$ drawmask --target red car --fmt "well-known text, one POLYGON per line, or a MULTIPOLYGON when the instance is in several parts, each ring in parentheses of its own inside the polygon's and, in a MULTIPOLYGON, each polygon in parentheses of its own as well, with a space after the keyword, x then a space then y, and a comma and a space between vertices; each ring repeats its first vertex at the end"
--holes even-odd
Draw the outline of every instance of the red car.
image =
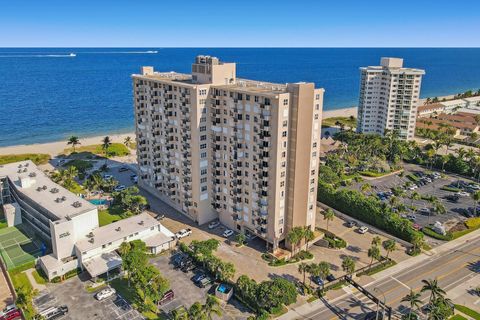
POLYGON ((0 317, 0 320, 11 320, 18 319, 22 317, 22 314, 20 310, 18 309, 14 309, 0 317))
POLYGON ((420 230, 421 228, 421 226, 417 224, 413 224, 413 228, 416 230, 420 230))

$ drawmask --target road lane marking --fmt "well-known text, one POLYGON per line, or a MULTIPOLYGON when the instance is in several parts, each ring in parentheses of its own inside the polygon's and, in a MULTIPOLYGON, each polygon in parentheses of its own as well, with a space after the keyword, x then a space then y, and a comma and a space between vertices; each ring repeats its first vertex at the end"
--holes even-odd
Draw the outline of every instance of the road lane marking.
POLYGON ((401 285, 410 290, 411 288, 407 285, 402 282, 396 278, 392 276, 390 278, 401 284, 401 285))

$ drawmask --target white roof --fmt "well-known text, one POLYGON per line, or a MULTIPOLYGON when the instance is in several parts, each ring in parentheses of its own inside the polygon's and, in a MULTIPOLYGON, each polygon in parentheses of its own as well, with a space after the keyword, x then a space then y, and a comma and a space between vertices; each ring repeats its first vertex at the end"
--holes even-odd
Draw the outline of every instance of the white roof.
POLYGON ((29 160, 4 165, 0 165, 0 177, 8 177, 17 191, 30 199, 44 209, 52 214, 52 221, 67 219, 96 209, 96 206, 81 198, 59 185, 55 183, 31 161, 29 160), (76 207, 72 204, 79 202, 80 206, 76 207), (64 199, 64 200, 56 202, 57 199, 64 199))
POLYGON ((131 235, 159 225, 161 224, 157 220, 146 213, 144 213, 127 218, 95 229, 84 238, 77 241, 76 246, 81 252, 85 252, 122 239, 131 235))
POLYGON ((480 100, 480 96, 476 96, 476 97, 465 98, 464 100, 469 102, 472 103, 479 102, 480 100))
POLYGON ((114 251, 107 253, 102 253, 102 254, 83 262, 83 265, 87 270, 92 277, 94 277, 105 273, 122 265, 122 260, 120 256, 114 251))
POLYGON ((461 99, 454 99, 456 100, 452 100, 444 101, 440 102, 442 105, 447 106, 466 105, 468 103, 465 100, 461 99))

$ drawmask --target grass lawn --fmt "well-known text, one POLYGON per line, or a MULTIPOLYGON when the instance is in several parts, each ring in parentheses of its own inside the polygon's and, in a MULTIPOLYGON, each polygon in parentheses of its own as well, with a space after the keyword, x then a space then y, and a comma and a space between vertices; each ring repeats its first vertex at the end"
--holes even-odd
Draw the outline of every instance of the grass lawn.
POLYGON ((480 313, 465 306, 461 305, 455 304, 455 309, 463 313, 476 320, 480 320, 480 313))
POLYGON ((466 320, 468 319, 460 315, 455 315, 450 318, 448 319, 451 320, 466 320))
MULTIPOLYGON (((108 150, 108 155, 111 156, 122 156, 129 155, 130 151, 124 144, 120 143, 112 143, 108 150)), ((102 144, 97 144, 93 145, 89 145, 76 147, 75 151, 80 153, 83 152, 89 152, 96 155, 105 156, 104 151, 102 147, 102 144)), ((73 148, 66 148, 63 153, 67 155, 72 153, 73 152, 73 148)))
POLYGON ((25 287, 29 289, 30 292, 31 290, 32 292, 33 288, 27 276, 24 272, 14 273, 16 272, 9 272, 10 276, 12 280, 13 285, 15 289, 18 289, 22 287, 25 287))
POLYGON ((327 118, 322 120, 322 127, 332 127, 337 126, 336 122, 338 121, 348 127, 356 127, 357 121, 356 117, 351 116, 353 117, 337 117, 327 118))
POLYGON ((8 155, 0 155, 0 165, 2 165, 10 163, 28 160, 34 161, 33 162, 38 165, 47 163, 50 158, 50 155, 46 154, 12 154, 8 155))
POLYGON ((116 205, 112 206, 107 209, 100 210, 98 211, 99 225, 102 226, 121 220, 125 218, 123 215, 123 209, 119 206, 114 206, 116 205))
POLYGON ((39 271, 35 269, 32 273, 33 276, 35 280, 38 284, 45 284, 47 283, 47 279, 38 272, 39 271))
POLYGON ((63 166, 67 168, 72 166, 76 168, 79 172, 84 172, 87 170, 92 168, 93 166, 91 162, 83 160, 78 159, 74 159, 67 162, 67 163, 63 166))

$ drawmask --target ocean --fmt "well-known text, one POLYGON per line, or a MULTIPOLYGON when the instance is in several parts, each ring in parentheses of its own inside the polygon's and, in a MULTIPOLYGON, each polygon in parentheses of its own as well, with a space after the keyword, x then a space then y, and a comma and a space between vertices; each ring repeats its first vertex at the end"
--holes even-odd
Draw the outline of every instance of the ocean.
POLYGON ((317 87, 325 88, 324 110, 355 106, 358 100, 359 66, 378 65, 382 56, 402 57, 406 67, 422 68, 426 70, 421 93, 421 97, 447 95, 472 89, 480 89, 480 48, 470 49, 346 48, 53 48, 0 48, 0 146, 48 142, 62 140, 72 135, 83 137, 114 133, 124 133, 134 130, 133 119, 131 74, 139 72, 140 66, 153 66, 160 71, 175 71, 189 73, 191 64, 195 56, 200 54, 218 56, 222 61, 237 62, 237 77, 284 83, 301 81, 315 82, 317 87))

